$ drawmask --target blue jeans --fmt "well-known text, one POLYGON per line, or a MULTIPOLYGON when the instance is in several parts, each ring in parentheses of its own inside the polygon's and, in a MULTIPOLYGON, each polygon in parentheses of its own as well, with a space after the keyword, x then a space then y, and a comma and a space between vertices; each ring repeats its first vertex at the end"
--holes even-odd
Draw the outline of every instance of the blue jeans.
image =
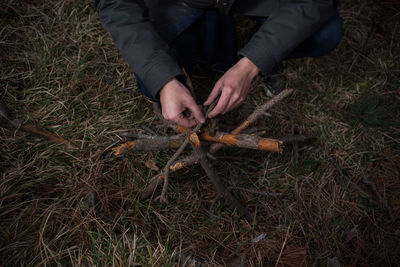
MULTIPOLYGON (((216 14, 198 10, 178 23, 176 27, 167 36, 167 40, 171 49, 171 55, 181 67, 184 67, 189 73, 192 66, 193 54, 197 48, 205 58, 206 63, 209 61, 211 56, 206 54, 212 54, 214 48, 212 44, 215 40, 204 34, 204 27, 209 30, 205 32, 212 32, 212 28, 208 22, 212 21, 216 18, 216 14), (198 46, 200 42, 202 47, 198 46), (199 19, 202 17, 206 19, 199 19)), ((329 53, 338 45, 343 36, 343 30, 342 26, 343 20, 337 12, 328 22, 315 33, 304 41, 290 54, 288 58, 319 57, 329 53)), ((154 102, 159 102, 159 100, 153 98, 139 77, 135 74, 138 88, 140 92, 154 102)), ((234 42, 234 33, 230 33, 225 37, 229 39, 228 46, 230 42, 234 42)), ((232 53, 228 53, 228 64, 233 64, 232 53)), ((233 23, 232 17, 227 17, 224 23, 233 23)), ((262 22, 266 18, 258 18, 257 20, 262 22)))

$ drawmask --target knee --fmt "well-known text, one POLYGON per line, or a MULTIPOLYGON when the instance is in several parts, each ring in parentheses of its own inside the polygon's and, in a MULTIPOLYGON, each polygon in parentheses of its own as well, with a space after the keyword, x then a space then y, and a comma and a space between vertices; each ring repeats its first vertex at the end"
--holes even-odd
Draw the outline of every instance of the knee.
POLYGON ((326 23, 313 37, 314 47, 317 47, 314 51, 313 57, 318 57, 326 54, 330 52, 335 48, 336 48, 340 41, 343 37, 343 20, 338 13, 326 23))

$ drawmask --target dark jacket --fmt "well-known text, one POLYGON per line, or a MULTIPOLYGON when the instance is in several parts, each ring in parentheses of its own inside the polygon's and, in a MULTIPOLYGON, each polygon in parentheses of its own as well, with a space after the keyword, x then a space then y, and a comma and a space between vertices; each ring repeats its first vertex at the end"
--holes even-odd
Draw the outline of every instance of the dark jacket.
MULTIPOLYGON (((183 18, 191 14, 200 7, 195 5, 202 1, 178 0, 95 0, 95 6, 99 14, 100 21, 105 29, 110 32, 115 43, 125 59, 148 88, 155 98, 162 86, 172 78, 182 74, 181 70, 169 53, 169 47, 162 35, 183 18)), ((253 36, 246 46, 239 51, 239 55, 247 57, 260 69, 263 74, 267 74, 276 64, 286 58, 299 44, 322 26, 335 12, 334 0, 219 0, 217 8, 222 12, 235 12, 250 16, 263 16, 268 18, 253 36)))

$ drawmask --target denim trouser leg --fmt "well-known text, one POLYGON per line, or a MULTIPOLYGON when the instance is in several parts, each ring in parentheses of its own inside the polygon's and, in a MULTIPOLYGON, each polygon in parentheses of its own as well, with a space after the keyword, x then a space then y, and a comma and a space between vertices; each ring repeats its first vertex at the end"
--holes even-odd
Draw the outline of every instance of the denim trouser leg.
POLYGON ((303 42, 290 54, 289 58, 315 57, 319 57, 329 53, 335 48, 336 48, 343 36, 343 28, 342 26, 343 20, 337 12, 322 28, 303 42))

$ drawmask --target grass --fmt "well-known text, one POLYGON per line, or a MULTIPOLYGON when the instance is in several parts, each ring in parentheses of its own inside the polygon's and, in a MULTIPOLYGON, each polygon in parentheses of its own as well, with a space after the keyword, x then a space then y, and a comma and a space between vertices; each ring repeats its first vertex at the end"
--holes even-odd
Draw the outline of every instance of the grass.
MULTIPOLYGON (((278 137, 289 135, 295 132, 316 135, 316 142, 307 145, 287 147, 282 155, 234 149, 228 149, 219 154, 214 165, 219 174, 232 186, 240 189, 234 191, 256 214, 254 223, 248 223, 222 201, 215 201, 215 192, 211 183, 199 167, 188 168, 171 175, 168 205, 153 199, 139 200, 139 192, 156 172, 145 167, 144 162, 152 159, 161 169, 173 152, 135 153, 119 159, 110 158, 110 148, 120 141, 119 133, 125 130, 141 131, 141 124, 163 133, 148 101, 138 93, 132 71, 119 54, 108 35, 102 28, 90 1, 7 1, 0 2, 1 99, 8 107, 12 116, 44 127, 76 143, 80 149, 73 150, 21 132, 0 128, 0 261, 6 266, 22 265, 155 266, 188 266, 190 262, 212 266, 225 266, 233 260, 242 260, 246 266, 269 266, 278 263, 285 266, 324 265, 335 256, 343 266, 394 266, 399 262, 400 226, 400 132, 399 128, 400 56, 400 7, 397 1, 341 1, 340 12, 345 22, 345 36, 336 50, 323 58, 290 60, 285 63, 289 86, 295 89, 294 95, 272 110, 273 117, 258 123, 269 128, 267 136, 278 137), (243 189, 282 194, 277 196, 266 196, 249 192, 243 189), (255 244, 251 241, 262 234, 266 236, 255 244)), ((257 105, 267 100, 256 83, 255 89, 242 108, 222 119, 226 127, 237 123, 257 105)), ((209 90, 213 83, 210 79, 194 75, 194 85, 200 90, 209 90)), ((239 34, 244 35, 253 24, 245 20, 240 23, 239 34)))

